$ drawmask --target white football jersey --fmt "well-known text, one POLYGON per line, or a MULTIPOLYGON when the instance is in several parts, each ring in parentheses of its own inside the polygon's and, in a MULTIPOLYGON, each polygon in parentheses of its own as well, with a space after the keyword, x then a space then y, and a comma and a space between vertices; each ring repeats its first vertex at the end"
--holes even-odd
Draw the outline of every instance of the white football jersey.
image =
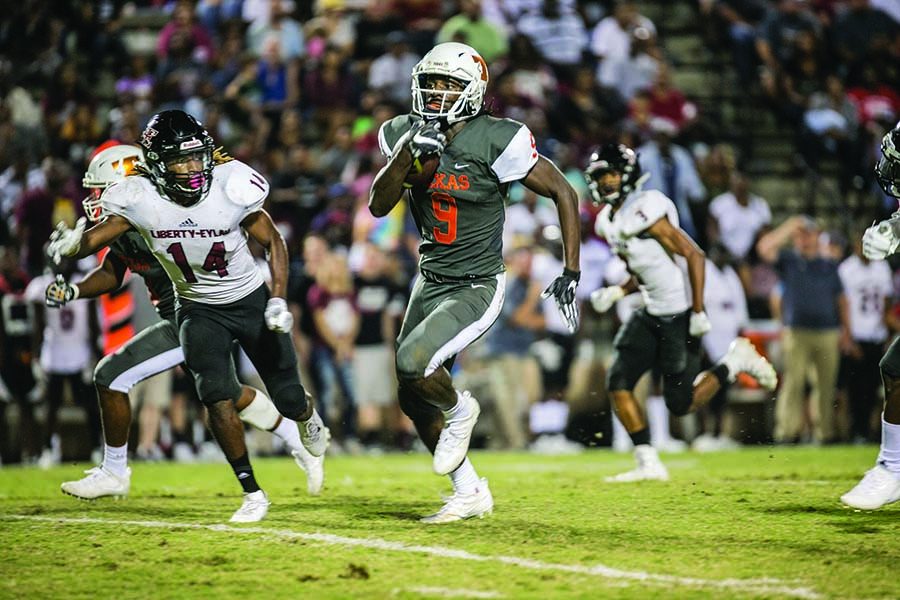
POLYGON ((869 261, 867 265, 860 257, 853 255, 843 261, 839 266, 838 271, 849 306, 851 335, 854 340, 880 343, 887 339, 888 331, 884 322, 885 304, 888 298, 893 295, 892 273, 887 261, 869 261))
POLYGON ((261 210, 270 186, 263 176, 244 163, 234 160, 214 167, 211 186, 205 198, 190 207, 182 206, 161 196, 149 179, 139 176, 129 177, 107 189, 102 196, 103 207, 109 212, 126 218, 142 236, 173 282, 176 294, 181 298, 206 304, 227 304, 247 296, 265 282, 247 243, 247 235, 240 224, 248 215, 261 210))
MULTIPOLYGON (((95 304, 85 301, 75 301, 57 309, 53 308, 45 308, 45 321, 40 358, 40 366, 45 372, 55 374, 70 374, 77 373, 89 366, 92 354, 89 321, 89 310, 95 304)), ((30 303, 43 304, 47 286, 54 281, 56 275, 44 274, 33 279, 26 289, 25 296, 30 303)), ((71 278, 77 281, 84 275, 75 275, 71 278)))
POLYGON ((645 231, 664 216, 675 228, 679 226, 677 210, 673 202, 658 190, 639 190, 628 195, 610 219, 612 208, 609 204, 602 208, 596 220, 596 233, 608 241, 613 250, 626 262, 629 272, 636 278, 648 313, 657 316, 670 315, 686 311, 689 307, 688 294, 689 287, 686 277, 686 263, 681 256, 670 256, 663 246, 645 231))

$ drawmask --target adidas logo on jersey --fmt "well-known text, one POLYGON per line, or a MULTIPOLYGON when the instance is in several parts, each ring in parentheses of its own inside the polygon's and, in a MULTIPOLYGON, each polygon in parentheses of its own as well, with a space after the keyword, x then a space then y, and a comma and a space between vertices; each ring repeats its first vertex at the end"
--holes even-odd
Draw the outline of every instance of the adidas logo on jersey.
POLYGON ((191 219, 189 218, 179 224, 178 226, 183 228, 186 227, 197 227, 197 224, 191 219))

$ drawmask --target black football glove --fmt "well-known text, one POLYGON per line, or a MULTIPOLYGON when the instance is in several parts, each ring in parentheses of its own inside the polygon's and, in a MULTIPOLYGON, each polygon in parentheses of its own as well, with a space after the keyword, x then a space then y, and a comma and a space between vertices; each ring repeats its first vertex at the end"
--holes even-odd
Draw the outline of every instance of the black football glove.
POLYGON ((63 275, 57 274, 56 279, 53 283, 49 284, 45 291, 45 305, 52 308, 58 308, 64 306, 69 302, 78 298, 79 292, 77 285, 67 283, 63 275))
POLYGON ((553 296, 570 332, 574 333, 577 329, 579 320, 577 300, 575 294, 580 276, 580 272, 570 270, 564 267, 563 274, 559 276, 542 292, 541 297, 546 298, 553 296))

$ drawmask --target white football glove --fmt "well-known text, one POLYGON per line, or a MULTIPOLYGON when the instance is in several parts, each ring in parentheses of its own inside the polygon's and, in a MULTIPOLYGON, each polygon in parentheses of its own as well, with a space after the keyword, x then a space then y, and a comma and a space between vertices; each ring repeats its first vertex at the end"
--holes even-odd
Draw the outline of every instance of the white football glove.
POLYGON ((428 155, 435 154, 439 155, 443 152, 447 142, 447 136, 441 131, 439 121, 435 120, 419 125, 420 121, 410 130, 413 134, 408 143, 408 147, 412 155, 414 160, 424 155, 428 155))
POLYGON ((900 239, 895 235, 891 221, 883 221, 875 225, 870 226, 865 232, 862 239, 863 245, 863 253, 865 257, 871 260, 881 260, 895 253, 900 245, 900 239))
POLYGON ((48 285, 45 291, 45 305, 52 308, 58 308, 63 306, 79 297, 79 289, 77 285, 73 284, 69 284, 61 274, 57 274, 54 282, 48 285))
POLYGON ((288 308, 285 300, 278 297, 273 297, 268 300, 264 314, 265 321, 268 329, 280 333, 287 333, 291 331, 293 323, 293 317, 288 308))
POLYGON ((47 251, 55 263, 59 264, 62 256, 72 256, 76 254, 80 248, 81 241, 87 222, 86 218, 82 217, 76 221, 74 229, 69 229, 64 222, 59 222, 54 230, 51 234, 47 251))
POLYGON ((598 313, 604 313, 610 309, 616 302, 625 296, 624 289, 620 286, 616 285, 597 289, 590 294, 590 300, 593 307, 598 313))
POLYGON ((710 331, 712 326, 710 321, 704 310, 699 312, 693 312, 690 317, 689 330, 690 335, 694 337, 700 337, 710 331))

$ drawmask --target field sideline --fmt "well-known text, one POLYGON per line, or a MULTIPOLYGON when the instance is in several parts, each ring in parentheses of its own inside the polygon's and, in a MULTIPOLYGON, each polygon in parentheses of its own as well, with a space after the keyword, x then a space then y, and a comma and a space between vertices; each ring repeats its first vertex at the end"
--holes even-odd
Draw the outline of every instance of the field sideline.
POLYGON ((78 501, 59 493, 59 482, 79 475, 85 464, 48 470, 0 468, 0 598, 88 597, 133 598, 153 597, 480 598, 696 598, 880 598, 897 597, 896 566, 900 561, 900 503, 869 514, 844 508, 837 500, 873 462, 876 447, 759 448, 730 453, 664 456, 673 480, 667 483, 604 484, 602 477, 632 466, 630 456, 595 450, 578 456, 552 457, 504 453, 473 453, 473 463, 488 478, 497 503, 493 517, 442 526, 424 526, 415 519, 438 508, 446 479, 433 476, 424 454, 328 459, 325 493, 316 499, 306 496, 303 476, 289 458, 255 460, 258 479, 274 503, 266 520, 252 526, 231 526, 226 522, 241 500, 227 465, 133 464, 132 493, 127 500, 78 501))

